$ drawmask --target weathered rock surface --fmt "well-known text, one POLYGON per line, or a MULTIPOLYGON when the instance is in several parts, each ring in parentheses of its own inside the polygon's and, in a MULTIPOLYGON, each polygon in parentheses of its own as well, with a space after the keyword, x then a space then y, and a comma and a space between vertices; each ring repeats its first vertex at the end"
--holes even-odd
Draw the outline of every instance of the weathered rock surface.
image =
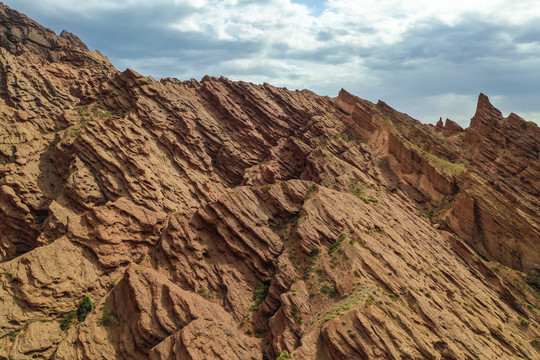
POLYGON ((91 52, 78 37, 65 31, 59 36, 0 3, 0 349, 0 359, 273 359, 277 358, 318 359, 533 359, 539 358, 540 255, 540 128, 514 114, 504 118, 482 93, 470 127, 464 130, 450 119, 426 126, 380 101, 377 105, 343 91, 335 98, 321 97, 307 90, 297 91, 206 76, 200 81, 155 80, 130 70, 119 72, 99 52, 91 52))

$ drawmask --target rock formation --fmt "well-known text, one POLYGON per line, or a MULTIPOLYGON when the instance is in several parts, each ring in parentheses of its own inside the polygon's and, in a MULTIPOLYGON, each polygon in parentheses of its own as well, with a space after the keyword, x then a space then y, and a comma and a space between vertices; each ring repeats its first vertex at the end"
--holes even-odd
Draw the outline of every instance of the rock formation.
POLYGON ((470 127, 465 130, 450 120, 436 126, 423 124, 379 101, 376 105, 342 90, 336 98, 319 96, 307 90, 297 91, 206 76, 201 80, 152 79, 130 70, 119 72, 98 51, 89 51, 79 38, 65 31, 59 36, 0 3, 0 359, 517 359, 539 359, 540 311, 540 128, 514 114, 504 118, 482 93, 470 127))

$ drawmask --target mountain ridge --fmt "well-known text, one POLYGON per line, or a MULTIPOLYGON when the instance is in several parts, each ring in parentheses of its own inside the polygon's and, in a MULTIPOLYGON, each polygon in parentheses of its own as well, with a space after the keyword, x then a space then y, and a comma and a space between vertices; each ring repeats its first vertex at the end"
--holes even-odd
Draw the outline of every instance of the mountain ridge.
POLYGON ((200 80, 152 79, 129 69, 120 73, 100 52, 91 51, 72 33, 59 36, 0 4, 0 283, 0 346, 0 358, 102 359, 249 359, 296 358, 300 359, 535 358, 538 354, 538 315, 540 274, 539 127, 512 113, 506 118, 480 93, 476 112, 466 130, 447 119, 446 124, 425 125, 379 101, 376 105, 342 90, 336 98, 322 97, 308 90, 297 91, 207 76, 200 80), (96 308, 81 317, 86 296, 96 308))

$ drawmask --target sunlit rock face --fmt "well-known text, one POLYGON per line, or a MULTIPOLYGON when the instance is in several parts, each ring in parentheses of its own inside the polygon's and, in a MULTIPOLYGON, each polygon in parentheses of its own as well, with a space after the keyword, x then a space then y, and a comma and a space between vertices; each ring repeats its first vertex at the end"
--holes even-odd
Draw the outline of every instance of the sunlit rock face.
POLYGON ((206 76, 200 81, 156 80, 129 70, 119 73, 99 51, 92 52, 74 35, 63 31, 60 36, 0 4, 0 359, 277 359, 538 359, 540 333, 538 319, 540 272, 540 129, 514 114, 504 118, 482 93, 470 127, 465 130, 449 119, 434 126, 422 124, 382 102, 374 104, 341 90, 337 98, 321 97, 307 90, 297 91, 206 76))

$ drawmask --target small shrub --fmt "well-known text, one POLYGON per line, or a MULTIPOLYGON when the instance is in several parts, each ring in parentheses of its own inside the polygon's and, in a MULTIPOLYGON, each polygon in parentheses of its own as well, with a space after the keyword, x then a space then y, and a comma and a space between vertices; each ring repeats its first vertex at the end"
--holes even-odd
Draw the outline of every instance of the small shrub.
POLYGON ((61 330, 66 330, 70 327, 72 320, 76 317, 77 313, 75 310, 72 310, 65 315, 61 322, 60 326, 61 330))
POLYGON ((215 297, 215 295, 210 291, 205 289, 205 288, 201 288, 197 290, 197 293, 201 296, 208 299, 214 299, 215 297))
POLYGON ((321 250, 320 248, 316 247, 311 250, 310 255, 312 257, 314 257, 320 254, 321 250))
POLYGON ((329 255, 332 255, 340 246, 345 239, 346 238, 346 234, 340 234, 337 240, 334 244, 332 244, 328 250, 329 255))
POLYGON ((372 305, 374 301, 374 297, 370 294, 366 300, 365 301, 365 306, 368 307, 372 305))
POLYGON ((378 200, 376 198, 369 194, 364 194, 366 195, 362 196, 362 199, 366 204, 371 203, 378 203, 378 200))
POLYGON ((325 294, 331 296, 331 297, 335 296, 336 292, 337 292, 335 288, 334 287, 327 284, 324 284, 321 288, 320 290, 322 294, 325 294))
POLYGON ((257 326, 256 326, 254 330, 255 335, 258 337, 262 337, 262 336, 266 331, 266 330, 257 326))
POLYGON ((85 296, 79 303, 79 307, 77 311, 77 318, 79 322, 83 322, 86 318, 88 314, 89 313, 94 309, 94 305, 91 300, 89 296, 85 296))
POLYGON ((378 233, 381 234, 385 234, 385 233, 384 229, 383 229, 378 226, 376 224, 373 230, 378 233))
POLYGON ((518 326, 528 327, 529 326, 529 322, 525 319, 519 316, 518 317, 518 321, 516 323, 517 327, 518 326))
POLYGON ((314 185, 311 185, 309 189, 308 189, 304 198, 304 200, 307 200, 317 191, 318 187, 316 184, 312 184, 314 185))
POLYGON ((331 245, 328 251, 329 254, 331 254, 342 244, 339 242, 335 242, 335 243, 331 245))
POLYGON ((269 282, 258 282, 254 291, 253 300, 256 300, 255 301, 257 305, 262 303, 266 298, 268 294, 269 284, 270 286, 269 282))
POLYGON ((286 350, 283 350, 279 357, 275 359, 278 360, 286 360, 291 359, 290 353, 286 350))
POLYGON ((241 324, 243 325, 247 320, 250 316, 251 312, 251 310, 246 314, 244 314, 243 318, 242 316, 241 324))
POLYGON ((291 306, 291 310, 292 314, 297 321, 301 324, 303 321, 301 314, 301 312, 297 305, 294 304, 291 306))

